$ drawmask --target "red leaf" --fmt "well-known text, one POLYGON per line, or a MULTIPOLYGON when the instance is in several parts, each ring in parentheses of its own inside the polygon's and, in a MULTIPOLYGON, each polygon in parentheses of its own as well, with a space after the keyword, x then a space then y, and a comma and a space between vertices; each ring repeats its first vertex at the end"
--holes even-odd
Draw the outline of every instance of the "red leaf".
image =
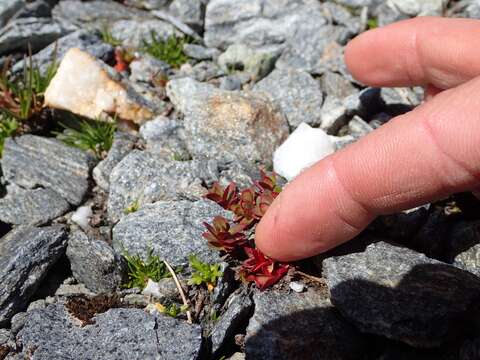
POLYGON ((288 265, 276 262, 263 254, 261 251, 255 248, 251 248, 245 247, 245 251, 248 257, 241 266, 240 275, 244 280, 250 282, 254 281, 259 289, 263 290, 279 281, 288 271, 288 265))
POLYGON ((218 215, 213 221, 213 225, 206 223, 204 223, 208 231, 202 234, 204 238, 208 241, 209 245, 215 248, 229 252, 245 245, 248 240, 243 232, 243 227, 237 225, 231 226, 227 219, 218 215))

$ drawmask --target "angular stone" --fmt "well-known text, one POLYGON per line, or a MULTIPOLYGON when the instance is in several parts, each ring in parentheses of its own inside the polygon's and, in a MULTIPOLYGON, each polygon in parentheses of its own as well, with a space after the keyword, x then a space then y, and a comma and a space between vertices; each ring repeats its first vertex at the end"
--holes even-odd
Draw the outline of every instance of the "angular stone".
MULTIPOLYGON (((67 52, 72 48, 77 48, 88 53, 94 57, 101 60, 106 61, 113 57, 113 52, 114 50, 112 46, 103 42, 99 32, 92 32, 85 30, 78 30, 67 35, 59 39, 42 50, 32 56, 33 63, 39 68, 42 73, 46 72, 47 69, 54 59, 59 64, 67 52)), ((22 71, 24 67, 24 60, 16 62, 12 69, 12 71, 16 73, 22 71)))
POLYGON ((417 347, 434 347, 457 335, 461 328, 468 328, 473 313, 476 300, 480 294, 480 279, 472 274, 441 262, 432 259, 408 249, 394 246, 384 242, 379 242, 368 246, 365 252, 330 258, 323 261, 324 274, 330 290, 332 303, 346 318, 357 326, 361 331, 376 334, 417 347))
POLYGON ((26 308, 28 301, 38 288, 51 266, 64 254, 67 236, 66 229, 62 226, 54 226, 40 228, 19 226, 0 239, 0 282, 1 286, 0 291, 0 326, 4 326, 12 316, 26 308))
POLYGON ((155 35, 156 39, 160 39, 164 40, 172 36, 183 37, 183 34, 177 31, 174 26, 164 21, 157 19, 127 19, 125 20, 119 20, 112 24, 111 29, 112 34, 114 34, 117 39, 121 41, 124 46, 128 46, 136 48, 140 48, 144 45, 144 41, 149 42, 151 41, 151 37, 152 31, 155 35))
POLYGON ((52 12, 53 17, 60 20, 74 24, 79 27, 86 27, 86 25, 100 29, 113 22, 118 20, 129 19, 137 17, 142 17, 149 16, 145 12, 129 7, 127 7, 118 2, 110 0, 97 0, 85 2, 80 0, 62 0, 56 5, 52 12))
POLYGON ((207 60, 216 59, 220 55, 220 51, 218 49, 214 48, 209 48, 196 44, 190 44, 186 43, 188 44, 184 44, 183 50, 188 57, 199 60, 207 60))
POLYGON ((95 160, 92 156, 76 148, 70 147, 55 139, 29 135, 25 135, 14 139, 6 139, 1 163, 5 178, 8 182, 12 182, 20 186, 31 189, 40 186, 51 189, 59 194, 70 203, 74 205, 80 205, 89 188, 89 174, 95 160))
POLYGON ((27 18, 36 17, 34 18, 50 17, 52 9, 51 5, 45 0, 35 0, 32 2, 28 3, 18 11, 14 14, 13 18, 17 19, 18 18, 27 18))
POLYGON ((25 0, 0 0, 0 28, 4 26, 16 12, 25 6, 25 0))
POLYGON ((246 323, 253 307, 253 303, 248 295, 239 293, 241 294, 234 294, 227 300, 226 309, 222 316, 216 322, 210 334, 212 354, 212 358, 218 358, 223 346, 229 345, 228 342, 231 342, 238 331, 240 332, 242 325, 246 323))
POLYGON ((124 215, 127 208, 133 204, 141 207, 146 204, 161 200, 174 200, 185 199, 196 200, 202 197, 207 191, 203 186, 204 183, 210 184, 217 179, 217 164, 213 161, 207 162, 203 160, 182 161, 168 160, 155 153, 134 150, 121 161, 113 170, 110 177, 110 192, 108 202, 108 213, 111 220, 117 221, 124 215))
POLYGON ((334 96, 327 95, 324 102, 320 112, 321 120, 320 128, 324 130, 330 134, 336 134, 342 126, 346 124, 347 120, 347 108, 342 101, 334 96))
POLYGON ((350 31, 351 35, 355 35, 359 33, 362 29, 362 25, 361 18, 352 14, 352 12, 348 10, 344 7, 334 2, 324 2, 322 7, 323 13, 330 21, 328 22, 339 24, 344 26, 350 31))
POLYGON ((96 293, 111 292, 117 289, 121 285, 123 278, 122 260, 116 255, 111 247, 102 239, 96 239, 86 235, 83 231, 77 230, 70 235, 68 241, 68 245, 66 253, 70 263, 73 276, 78 282, 82 283, 90 290, 96 293))
POLYGON ((200 200, 195 202, 183 201, 160 201, 153 204, 145 205, 142 209, 123 218, 113 229, 113 247, 119 253, 126 251, 130 254, 134 254, 145 257, 149 248, 162 259, 168 261, 171 265, 176 266, 188 264, 188 256, 194 254, 203 262, 215 263, 220 261, 219 252, 208 247, 207 241, 201 236, 205 229, 203 222, 210 222, 216 216, 223 216, 230 219, 232 214, 224 210, 215 203, 207 200, 200 200))
POLYGON ((278 70, 278 68, 254 86, 254 90, 266 92, 271 98, 279 104, 291 127, 295 128, 303 122, 313 126, 319 125, 321 120, 319 110, 322 106, 323 95, 318 82, 306 72, 300 71, 294 69, 278 70))
POLYGON ((173 0, 168 9, 170 13, 177 17, 189 26, 197 30, 203 31, 205 8, 205 3, 201 1, 181 0, 173 0))
POLYGON ((342 99, 350 95, 357 93, 358 91, 353 85, 350 81, 340 74, 328 71, 321 77, 320 84, 323 92, 327 94, 327 96, 332 96, 339 99, 342 99))
POLYGON ((37 52, 51 43, 75 29, 53 21, 47 18, 19 18, 8 23, 4 28, 0 30, 0 54, 8 54, 17 51, 27 51, 30 44, 32 52, 37 52))
POLYGON ((154 81, 157 77, 162 76, 167 76, 167 72, 170 68, 169 65, 147 54, 143 54, 139 59, 136 59, 130 63, 130 72, 131 70, 130 80, 133 82, 139 82, 150 83, 154 81))
POLYGON ((94 119, 110 114, 116 114, 119 118, 140 124, 152 117, 155 107, 143 97, 134 92, 128 85, 112 79, 113 73, 109 75, 109 70, 89 54, 78 49, 74 48, 66 53, 55 76, 52 80, 45 93, 45 105, 53 108, 65 110, 94 119))
POLYGON ((371 126, 360 117, 356 115, 349 121, 348 126, 350 134, 351 135, 355 138, 359 138, 367 135, 374 130, 371 126))
POLYGON ((390 3, 397 8, 400 12, 404 14, 412 17, 417 16, 441 16, 445 7, 447 6, 448 0, 390 0, 390 3))
POLYGON ((349 323, 342 318, 333 307, 325 294, 316 290, 310 289, 303 293, 287 293, 274 290, 254 294, 255 310, 247 328, 246 343, 246 358, 271 360, 276 359, 282 360, 293 359, 317 359, 321 360, 340 359, 357 359, 364 347, 362 338, 349 323))
POLYGON ((62 198, 58 193, 50 189, 32 189, 34 190, 19 191, 18 193, 10 194, 0 200, 0 220, 6 223, 17 225, 42 225, 62 215, 68 211, 70 207, 67 201, 62 198))
POLYGON ((46 309, 32 311, 28 313, 24 328, 20 332, 16 339, 23 344, 22 356, 26 356, 29 350, 35 348, 35 360, 51 360, 53 354, 60 359, 69 359, 74 353, 80 359, 103 360, 130 360, 163 359, 168 360, 189 359, 193 360, 199 358, 201 346, 201 328, 197 325, 190 325, 185 322, 165 316, 154 317, 142 310, 121 308, 111 309, 106 312, 97 314, 93 323, 81 327, 78 323, 61 304, 49 305, 46 309))
POLYGON ((259 162, 270 164, 273 152, 288 135, 288 128, 286 120, 274 105, 265 97, 257 94, 223 91, 216 88, 211 85, 200 83, 188 78, 171 80, 167 85, 167 94, 177 109, 185 115, 184 122, 187 148, 194 157, 209 157, 217 159, 230 160, 236 159, 251 162, 259 162))
POLYGON ((97 185, 104 190, 108 192, 109 186, 109 178, 112 171, 119 162, 134 148, 136 141, 136 137, 127 133, 117 132, 114 136, 114 140, 106 158, 99 162, 99 163, 93 170, 92 175, 97 185))

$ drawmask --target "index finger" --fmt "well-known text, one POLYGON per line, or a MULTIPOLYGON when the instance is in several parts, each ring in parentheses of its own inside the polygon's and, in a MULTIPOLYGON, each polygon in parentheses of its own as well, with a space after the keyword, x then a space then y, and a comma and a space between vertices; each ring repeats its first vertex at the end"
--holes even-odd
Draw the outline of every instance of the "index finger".
POLYGON ((349 43, 345 51, 345 61, 352 75, 363 83, 373 86, 411 86, 432 84, 440 89, 452 88, 473 78, 480 74, 480 21, 468 19, 453 19, 429 17, 419 17, 413 19, 402 21, 380 28, 368 31, 360 35, 349 43))

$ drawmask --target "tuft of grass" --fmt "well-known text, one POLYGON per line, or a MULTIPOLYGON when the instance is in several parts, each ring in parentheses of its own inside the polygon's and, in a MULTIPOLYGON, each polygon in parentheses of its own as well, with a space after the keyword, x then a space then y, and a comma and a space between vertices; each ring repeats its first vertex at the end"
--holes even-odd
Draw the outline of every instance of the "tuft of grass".
POLYGON ((133 213, 139 210, 140 204, 139 200, 136 200, 132 202, 128 207, 124 209, 124 213, 127 214, 133 213))
POLYGON ((112 33, 110 29, 107 24, 105 24, 101 27, 100 32, 103 42, 112 45, 113 47, 120 46, 122 45, 122 41, 116 38, 112 33))
POLYGON ((147 259, 144 261, 139 255, 131 255, 125 251, 123 255, 127 264, 127 274, 128 278, 126 283, 122 286, 125 288, 138 288, 143 289, 147 283, 149 278, 150 279, 157 282, 164 278, 171 277, 171 274, 162 260, 158 256, 154 255, 152 249, 148 249, 147 254, 147 259))
POLYGON ((91 151, 99 158, 105 157, 112 145, 116 126, 115 124, 107 122, 97 121, 90 123, 86 121, 82 121, 77 128, 69 127, 63 124, 59 124, 64 128, 63 132, 57 132, 56 134, 58 139, 68 145, 74 147, 87 151, 91 151))
POLYGON ((175 68, 179 68, 183 64, 187 62, 189 58, 184 52, 183 48, 184 44, 191 42, 191 39, 187 37, 177 37, 173 35, 164 40, 158 37, 156 33, 152 31, 149 40, 143 40, 143 44, 142 51, 151 55, 175 68))
POLYGON ((378 27, 378 19, 376 18, 371 18, 367 21, 367 25, 368 29, 374 29, 378 27))
POLYGON ((222 271, 220 269, 220 264, 210 264, 201 262, 194 254, 189 257, 189 262, 192 269, 194 270, 190 279, 188 283, 191 285, 200 285, 205 284, 210 292, 213 290, 217 282, 218 278, 222 275, 222 271))
POLYGON ((176 318, 179 315, 184 313, 188 310, 188 306, 184 305, 180 306, 176 306, 178 305, 174 303, 166 306, 159 303, 157 303, 155 307, 161 313, 168 316, 176 318))
POLYGON ((19 125, 17 120, 14 118, 6 116, 4 116, 0 114, 0 157, 1 157, 3 153, 3 149, 5 141, 7 138, 13 136, 16 132, 19 125))

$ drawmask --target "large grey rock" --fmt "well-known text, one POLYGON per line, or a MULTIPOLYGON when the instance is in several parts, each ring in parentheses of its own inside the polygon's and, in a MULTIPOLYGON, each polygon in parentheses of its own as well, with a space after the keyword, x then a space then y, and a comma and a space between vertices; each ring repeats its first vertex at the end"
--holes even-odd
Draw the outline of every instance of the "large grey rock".
POLYGON ((3 27, 18 10, 25 6, 25 0, 0 0, 0 27, 3 27))
POLYGON ((210 334, 212 354, 212 358, 218 358, 223 346, 229 345, 228 342, 231 342, 236 333, 241 331, 242 325, 246 323, 253 307, 253 303, 249 295, 239 293, 235 293, 227 300, 225 312, 216 322, 210 334))
POLYGON ((167 85, 167 93, 170 99, 177 109, 185 115, 184 122, 187 148, 194 157, 208 157, 225 160, 239 159, 249 162, 262 162, 267 164, 271 163, 272 155, 274 151, 288 135, 287 121, 274 105, 266 97, 258 94, 224 91, 218 89, 208 84, 200 83, 188 78, 171 80, 167 85))
POLYGON ((64 252, 67 238, 66 229, 62 226, 54 226, 39 228, 22 226, 13 230, 7 235, 0 239, 0 285, 0 326, 5 325, 12 316, 26 307, 28 301, 38 288, 50 268, 60 257, 64 252))
POLYGON ((203 31, 205 9, 205 5, 203 1, 180 0, 173 0, 168 9, 171 14, 172 14, 181 20, 186 24, 195 29, 201 31, 203 31))
POLYGON ((109 178, 112 171, 119 162, 134 148, 136 141, 136 137, 127 133, 117 132, 114 136, 114 140, 106 158, 99 162, 99 163, 92 171, 93 178, 98 186, 108 192, 109 186, 109 178))
POLYGON ((138 48, 142 47, 144 45, 144 41, 149 42, 151 41, 151 37, 152 31, 155 35, 156 39, 163 40, 174 35, 181 38, 183 34, 177 31, 173 25, 158 19, 127 19, 125 20, 119 20, 112 24, 111 29, 112 34, 114 34, 117 39, 121 41, 123 45, 138 48))
POLYGON ((358 91, 353 85, 350 81, 340 74, 328 71, 321 78, 320 84, 323 92, 328 96, 332 96, 339 99, 342 99, 350 95, 357 93, 358 91))
POLYGON ((154 254, 176 266, 188 264, 188 255, 196 254, 201 261, 215 263, 221 261, 218 251, 209 248, 207 241, 201 236, 205 229, 204 222, 210 223, 215 216, 223 216, 231 219, 231 213, 227 212, 213 202, 206 200, 200 200, 195 202, 183 201, 161 201, 147 205, 142 209, 123 218, 113 229, 113 247, 119 253, 126 251, 130 254, 137 254, 146 258, 148 248, 152 249, 154 254))
POLYGON ((315 126, 320 124, 320 110, 322 106, 323 95, 318 82, 306 72, 291 69, 279 70, 277 69, 268 76, 255 85, 254 90, 266 92, 274 101, 278 102, 291 127, 296 128, 302 121, 310 125, 315 126))
POLYGON ((193 360, 199 358, 201 345, 201 328, 197 325, 190 325, 179 320, 162 316, 156 318, 139 309, 111 309, 104 313, 95 315, 94 324, 89 324, 81 327, 61 304, 53 304, 44 309, 29 312, 24 327, 17 336, 17 340, 23 344, 22 355, 28 354, 29 349, 35 349, 32 359, 39 360, 51 360, 53 353, 56 359, 69 359, 74 358, 80 360, 134 360, 157 359, 173 360, 184 359, 193 360))
POLYGON ((70 207, 67 201, 62 198, 58 193, 50 189, 34 189, 32 190, 20 191, 12 194, 0 199, 0 220, 6 223, 18 225, 24 224, 27 225, 42 225, 62 215, 68 211, 70 207))
POLYGON ((27 51, 29 44, 33 52, 37 52, 59 38, 76 29, 54 21, 48 18, 19 18, 8 23, 4 28, 0 30, 0 54, 6 54, 18 51, 27 51))
POLYGON ((55 139, 47 138, 31 135, 26 135, 13 139, 6 139, 2 160, 2 168, 6 180, 26 188, 33 188, 40 186, 51 189, 58 193, 69 202, 74 205, 80 205, 90 186, 88 182, 90 170, 93 166, 94 161, 93 157, 78 149, 70 147, 55 139))
POLYGON ((255 310, 247 328, 246 343, 246 358, 271 360, 312 359, 330 360, 357 359, 362 352, 364 344, 361 337, 350 324, 343 319, 332 306, 325 294, 317 290, 310 289, 303 293, 288 293, 274 290, 254 294, 255 310))
MULTIPOLYGON (((99 33, 83 30, 79 30, 62 37, 42 50, 32 56, 33 63, 37 65, 42 72, 46 71, 48 67, 54 60, 58 63, 60 63, 67 51, 71 48, 77 48, 88 53, 96 58, 105 61, 112 57, 114 48, 112 46, 103 42, 99 33)), ((23 60, 16 63, 11 71, 16 72, 22 71, 24 67, 24 62, 23 60)))
POLYGON ((323 263, 324 273, 330 290, 332 302, 339 311, 362 331, 380 335, 418 347, 436 347, 448 339, 456 336, 459 329, 467 327, 480 294, 480 279, 470 273, 432 259, 408 249, 382 242, 368 246, 364 252, 325 259, 323 263))
POLYGON ((217 179, 217 170, 215 161, 194 160, 190 161, 178 161, 166 159, 155 153, 134 150, 123 159, 113 170, 110 177, 110 192, 108 202, 108 210, 109 216, 113 221, 117 221, 124 215, 126 209, 134 203, 140 207, 146 204, 161 200, 173 200, 186 199, 195 200, 201 198, 206 192, 203 183, 210 184, 217 179))
POLYGON ((86 27, 102 28, 118 20, 128 19, 142 17, 148 17, 148 14, 135 8, 127 7, 118 2, 110 0, 97 0, 85 2, 80 0, 66 0, 58 2, 52 12, 53 17, 62 21, 71 23, 81 28, 86 27))
POLYGON ((96 239, 77 229, 69 236, 66 254, 70 262, 72 273, 77 281, 84 284, 88 289, 96 293, 109 292, 113 291, 119 287, 123 279, 123 271, 121 259, 115 254, 112 248, 102 239, 96 239))

